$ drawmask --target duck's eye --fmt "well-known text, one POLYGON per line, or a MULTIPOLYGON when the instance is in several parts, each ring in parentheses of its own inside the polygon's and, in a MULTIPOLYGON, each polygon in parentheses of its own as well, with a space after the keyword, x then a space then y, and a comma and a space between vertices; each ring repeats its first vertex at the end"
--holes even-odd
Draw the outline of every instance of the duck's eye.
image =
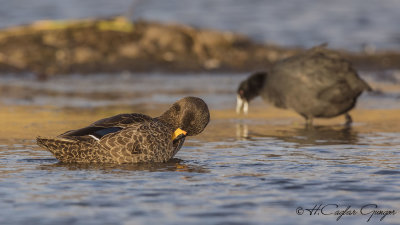
POLYGON ((195 118, 193 113, 191 112, 187 112, 187 110, 183 118, 183 124, 187 124, 185 125, 191 126, 195 125, 195 120, 194 120, 195 118))

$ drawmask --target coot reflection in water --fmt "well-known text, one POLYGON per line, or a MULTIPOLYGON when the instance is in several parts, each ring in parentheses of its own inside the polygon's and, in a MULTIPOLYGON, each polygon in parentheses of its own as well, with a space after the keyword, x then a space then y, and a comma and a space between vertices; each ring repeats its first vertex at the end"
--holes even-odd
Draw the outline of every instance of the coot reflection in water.
POLYGON ((258 137, 275 138, 280 140, 283 142, 297 143, 299 146, 314 145, 324 145, 347 144, 358 144, 358 132, 349 126, 318 126, 290 127, 282 128, 278 129, 271 134, 262 134, 259 130, 253 131, 251 127, 245 123, 236 123, 236 134, 237 138, 251 140, 258 137))
POLYGON ((276 138, 283 140, 281 141, 298 143, 300 145, 316 145, 314 144, 323 145, 346 144, 358 144, 358 136, 357 132, 350 127, 342 127, 320 126, 313 126, 315 127, 296 128, 292 130, 283 130, 277 132, 283 134, 280 136, 276 136, 276 138))

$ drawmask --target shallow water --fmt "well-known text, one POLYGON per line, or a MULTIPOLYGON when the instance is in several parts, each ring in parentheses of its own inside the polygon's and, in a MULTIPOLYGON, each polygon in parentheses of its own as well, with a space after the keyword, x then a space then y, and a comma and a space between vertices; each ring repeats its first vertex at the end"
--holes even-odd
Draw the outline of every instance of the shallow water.
MULTIPOLYGON (((58 77, 45 82, 39 82, 29 76, 20 79, 4 76, 0 78, 1 89, 0 106, 0 180, 0 224, 237 224, 400 224, 400 107, 399 103, 400 83, 397 71, 388 71, 382 74, 362 72, 362 76, 376 89, 381 91, 362 95, 356 109, 352 113, 355 123, 350 129, 343 126, 344 119, 340 117, 332 120, 317 120, 315 128, 304 128, 302 119, 292 112, 268 107, 259 100, 250 105, 250 115, 246 117, 236 116, 234 112, 235 91, 237 82, 244 78, 246 74, 230 75, 219 75, 211 74, 179 76, 154 74, 134 74, 58 77), (211 123, 201 135, 189 138, 182 149, 171 162, 164 164, 114 165, 87 165, 59 163, 50 153, 36 146, 34 139, 37 135, 54 136, 66 130, 84 126, 97 119, 123 112, 141 112, 154 116, 165 110, 169 104, 184 95, 195 95, 204 98, 211 108, 211 123), (361 216, 360 209, 367 204, 375 204, 384 211, 394 210, 398 214, 384 217, 375 215, 367 222, 371 214, 361 216), (345 215, 337 220, 336 210, 344 210, 349 206, 356 211, 356 215, 345 215), (321 204, 327 206, 321 211, 310 211, 321 204)), ((364 208, 363 214, 370 213, 374 205, 364 208)))
MULTIPOLYGON (((376 204, 382 209, 399 211, 400 207, 400 152, 399 132, 362 133, 351 129, 322 127, 312 131, 301 128, 282 128, 282 134, 275 136, 264 136, 252 132, 253 129, 262 129, 269 124, 261 123, 248 125, 249 134, 236 136, 233 128, 231 136, 220 138, 213 137, 213 133, 218 133, 220 129, 232 129, 232 123, 228 121, 216 121, 207 130, 207 134, 199 138, 191 138, 172 162, 165 164, 125 165, 121 166, 61 164, 49 153, 38 148, 32 140, 14 140, 0 146, 1 174, 0 194, 1 198, 0 224, 175 224, 181 222, 188 224, 306 224, 314 223, 337 224, 337 216, 310 215, 306 213, 300 216, 295 213, 298 206, 309 210, 316 204, 338 204, 343 211, 348 205, 353 209, 359 210, 363 205, 376 204)), ((347 224, 365 224, 369 216, 343 216, 339 221, 347 224)), ((382 224, 398 224, 399 214, 392 216, 387 216, 382 224)), ((374 216, 369 224, 379 224, 380 217, 374 216)), ((334 212, 336 208, 330 207, 328 213, 334 212)))
POLYGON ((265 0, 242 1, 236 0, 198 0, 194 1, 182 0, 87 0, 83 1, 77 0, 20 0, 16 1, 0 0, 0 27, 5 27, 22 24, 45 19, 71 19, 93 17, 106 17, 123 14, 128 15, 132 8, 132 18, 137 19, 141 18, 169 22, 177 22, 202 27, 235 31, 243 33, 261 42, 270 42, 284 45, 310 47, 326 42, 330 43, 330 47, 358 50, 368 46, 368 49, 400 49, 400 30, 397 22, 400 18, 400 2, 396 0, 334 0, 330 1, 308 0, 287 0, 283 1, 265 0), (135 6, 133 2, 139 2, 135 6))

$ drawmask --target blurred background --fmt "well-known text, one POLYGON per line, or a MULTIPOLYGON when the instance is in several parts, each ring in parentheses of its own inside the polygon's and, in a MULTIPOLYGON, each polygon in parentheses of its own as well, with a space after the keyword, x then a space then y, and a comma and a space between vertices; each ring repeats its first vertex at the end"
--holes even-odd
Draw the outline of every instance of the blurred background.
POLYGON ((233 107, 235 100, 233 96, 239 82, 251 72, 268 69, 272 63, 307 48, 327 42, 330 49, 336 49, 353 62, 363 78, 375 83, 376 91, 365 103, 366 107, 378 108, 397 107, 398 92, 395 86, 400 79, 400 29, 396 21, 400 21, 400 2, 395 0, 341 0, 329 1, 307 0, 264 1, 258 0, 243 1, 235 0, 199 0, 195 1, 179 0, 120 0, 110 1, 85 0, 40 0, 32 2, 27 0, 11 1, 0 0, 0 28, 4 28, 0 34, 0 101, 7 104, 32 104, 62 106, 96 107, 111 105, 138 105, 150 107, 154 103, 168 103, 184 95, 196 94, 207 99, 213 107, 228 109, 233 107), (370 103, 374 99, 381 104, 370 103))
POLYGON ((198 0, 194 1, 184 0, 116 0, 112 1, 102 0, 40 0, 36 1, 22 0, 14 1, 0 0, 0 27, 7 27, 31 23, 38 20, 59 20, 98 17, 102 18, 118 15, 127 15, 132 19, 143 19, 186 24, 198 27, 228 30, 242 33, 262 43, 266 42, 289 46, 299 46, 307 48, 327 41, 331 47, 359 50, 367 45, 379 49, 400 49, 400 29, 396 21, 400 21, 400 2, 396 0, 338 0, 330 1, 308 0, 286 0, 282 1, 266 0, 251 0, 247 1, 233 0, 198 0))

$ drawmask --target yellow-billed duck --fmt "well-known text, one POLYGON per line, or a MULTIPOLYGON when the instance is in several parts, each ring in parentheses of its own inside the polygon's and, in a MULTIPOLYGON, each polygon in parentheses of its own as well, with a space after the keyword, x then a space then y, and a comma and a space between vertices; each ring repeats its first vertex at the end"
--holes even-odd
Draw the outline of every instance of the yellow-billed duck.
POLYGON ((210 116, 207 105, 202 99, 195 97, 186 97, 174 103, 166 112, 164 112, 161 116, 153 118, 149 116, 135 113, 131 114, 121 114, 111 117, 99 120, 86 127, 80 129, 68 131, 54 138, 49 138, 37 137, 37 144, 47 149, 60 161, 68 163, 74 162, 83 163, 118 163, 165 162, 171 159, 181 148, 187 136, 193 136, 202 132, 209 122, 210 116))

